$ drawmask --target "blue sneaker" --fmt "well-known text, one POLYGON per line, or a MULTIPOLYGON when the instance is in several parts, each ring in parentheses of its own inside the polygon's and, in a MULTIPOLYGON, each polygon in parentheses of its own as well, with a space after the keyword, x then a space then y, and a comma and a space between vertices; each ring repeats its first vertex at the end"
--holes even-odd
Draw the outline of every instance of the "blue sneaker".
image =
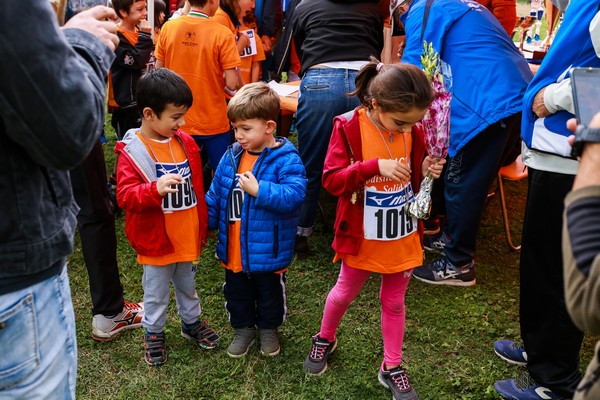
POLYGON ((514 379, 511 379, 495 382, 494 387, 497 392, 506 399, 515 400, 559 400, 563 398, 553 393, 549 388, 536 384, 527 372, 514 379))
POLYGON ((429 264, 425 264, 413 270, 413 276, 419 280, 427 283, 440 285, 459 286, 471 286, 476 284, 474 260, 463 266, 454 266, 445 256, 429 264))
POLYGON ((507 362, 511 364, 522 366, 527 366, 527 354, 522 343, 517 342, 509 340, 499 340, 494 343, 494 350, 497 355, 502 359, 507 362))
POLYGON ((442 254, 444 253, 444 249, 449 240, 445 233, 439 229, 438 232, 433 234, 423 234, 423 245, 426 250, 433 251, 442 254))

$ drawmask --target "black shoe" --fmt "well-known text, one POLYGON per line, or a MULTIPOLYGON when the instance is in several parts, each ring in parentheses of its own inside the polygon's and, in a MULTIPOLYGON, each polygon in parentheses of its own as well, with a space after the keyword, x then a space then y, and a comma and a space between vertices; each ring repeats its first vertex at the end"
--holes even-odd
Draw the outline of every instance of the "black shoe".
POLYGON ((147 364, 151 365, 156 366, 164 364, 167 360, 166 347, 166 336, 164 331, 159 333, 152 333, 146 332, 144 335, 145 348, 144 357, 147 364))
POLYGON ((425 264, 413 270, 413 276, 417 279, 424 282, 438 285, 461 286, 471 286, 476 284, 474 260, 463 266, 455 266, 445 256, 429 264, 425 264))
POLYGON ((312 344, 311 349, 304 362, 304 369, 311 374, 320 375, 324 373, 327 369, 327 361, 329 356, 335 349, 337 345, 337 339, 331 342, 316 335, 312 339, 312 344))
POLYGON ((414 389, 410 384, 404 367, 402 365, 388 370, 380 370, 378 377, 380 383, 391 391, 394 400, 418 400, 418 395, 414 389))
POLYGON ((294 251, 297 256, 302 257, 308 256, 310 252, 309 244, 308 243, 307 236, 296 235, 296 238, 294 246, 294 251))
POLYGON ((208 326, 207 321, 196 321, 195 323, 191 324, 182 323, 181 334, 186 339, 194 341, 202 348, 207 349, 214 349, 219 345, 220 337, 213 329, 208 326))

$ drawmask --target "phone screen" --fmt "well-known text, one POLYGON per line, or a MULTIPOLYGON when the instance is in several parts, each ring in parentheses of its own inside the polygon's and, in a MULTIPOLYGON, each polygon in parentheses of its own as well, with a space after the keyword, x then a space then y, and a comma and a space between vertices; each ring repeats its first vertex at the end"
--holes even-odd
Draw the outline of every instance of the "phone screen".
POLYGON ((600 112, 600 68, 574 68, 571 74, 572 78, 572 87, 576 116, 579 124, 588 126, 594 116, 600 112))

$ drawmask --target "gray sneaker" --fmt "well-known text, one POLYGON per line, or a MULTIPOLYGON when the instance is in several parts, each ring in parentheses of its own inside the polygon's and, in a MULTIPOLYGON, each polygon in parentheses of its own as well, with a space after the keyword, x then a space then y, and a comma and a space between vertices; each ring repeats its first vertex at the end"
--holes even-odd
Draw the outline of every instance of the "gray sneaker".
POLYGON ((279 341, 278 333, 277 329, 259 329, 260 351, 262 355, 271 356, 275 356, 279 354, 281 348, 279 341))
POLYGON ((419 398, 417 393, 409 382, 408 377, 404 368, 401 364, 400 366, 389 370, 380 370, 378 376, 379 382, 385 387, 391 391, 394 400, 418 400, 419 398))
POLYGON ((235 329, 233 339, 231 343, 227 349, 227 353, 230 357, 235 358, 239 358, 245 356, 248 352, 250 348, 255 342, 256 334, 256 330, 253 328, 243 328, 239 329, 235 329))

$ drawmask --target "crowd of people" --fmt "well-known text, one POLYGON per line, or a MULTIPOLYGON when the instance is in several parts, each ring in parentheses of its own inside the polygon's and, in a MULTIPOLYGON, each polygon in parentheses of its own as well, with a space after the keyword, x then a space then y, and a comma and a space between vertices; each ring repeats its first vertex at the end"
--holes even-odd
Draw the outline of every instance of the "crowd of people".
POLYGON ((80 235, 92 302, 92 338, 108 342, 127 329, 144 328, 144 361, 154 367, 168 362, 165 327, 172 282, 183 337, 204 349, 218 348, 222 337, 204 320, 196 283, 198 260, 207 243, 208 231, 216 231, 216 257, 225 270, 223 290, 233 338, 226 351, 231 358, 244 358, 258 339, 262 356, 277 356, 281 350, 278 329, 287 317, 286 273, 295 255, 308 258, 321 187, 338 198, 332 247, 341 270, 325 302, 320 328, 312 337, 303 366, 308 374, 323 375, 338 344, 337 330, 346 311, 372 272, 381 275, 381 330, 384 354, 377 380, 399 400, 419 399, 403 362, 407 286, 412 276, 430 285, 475 286, 476 240, 488 190, 500 167, 515 160, 514 148, 522 141, 523 160, 530 170, 520 263, 520 341, 503 339, 494 343, 494 351, 508 363, 526 366, 526 374, 494 383, 497 393, 507 399, 592 399, 599 394, 597 354, 583 377, 578 366, 584 329, 599 331, 596 289, 599 199, 598 151, 600 115, 572 136, 575 126, 570 74, 571 67, 600 67, 600 0, 555 1, 565 17, 536 76, 510 37, 516 18, 515 0, 186 0, 167 22, 168 2, 154 0, 154 26, 148 22, 147 0, 112 0, 112 7, 98 6, 56 15, 46 0, 24 0, 6 3, 0 21, 2 59, 34 59, 26 63, 1 63, 0 73, 12 79, 0 82, 0 160, 6 173, 0 181, 0 201, 8 208, 0 227, 0 335, 5 349, 0 366, 0 395, 15 398, 75 398, 77 347, 67 265, 76 226, 80 235), (438 54, 443 79, 452 94, 448 158, 429 155, 421 122, 437 94, 421 66, 424 41, 438 54), (143 303, 125 301, 117 261, 116 206, 125 212, 125 233, 142 269, 143 303), (301 78, 297 114, 297 147, 277 132, 281 99, 264 81, 284 72, 290 80, 301 78), (424 222, 407 211, 426 175, 436 179, 432 217, 424 222), (399 64, 381 63, 385 22, 389 17, 405 36, 399 64), (110 171, 113 193, 109 190, 102 141, 106 102, 117 137, 115 171, 110 171), (439 259, 424 265, 424 246, 442 253, 439 259), (570 152, 574 140, 584 144, 581 163, 570 152), (37 19, 20 12, 25 5, 37 19))

